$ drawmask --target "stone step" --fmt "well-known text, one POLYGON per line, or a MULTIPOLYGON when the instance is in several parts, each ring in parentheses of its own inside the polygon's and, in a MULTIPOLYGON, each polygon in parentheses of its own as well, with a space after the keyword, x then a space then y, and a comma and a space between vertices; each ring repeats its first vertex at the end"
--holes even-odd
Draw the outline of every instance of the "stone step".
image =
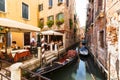
POLYGON ((50 56, 46 57, 46 60, 50 59, 56 56, 52 54, 53 55, 48 55, 50 56))
POLYGON ((48 57, 52 55, 55 55, 55 53, 54 53, 48 52, 50 53, 45 53, 45 57, 48 57))
POLYGON ((57 57, 54 57, 52 58, 48 60, 47 59, 47 64, 48 64, 57 59, 57 57))

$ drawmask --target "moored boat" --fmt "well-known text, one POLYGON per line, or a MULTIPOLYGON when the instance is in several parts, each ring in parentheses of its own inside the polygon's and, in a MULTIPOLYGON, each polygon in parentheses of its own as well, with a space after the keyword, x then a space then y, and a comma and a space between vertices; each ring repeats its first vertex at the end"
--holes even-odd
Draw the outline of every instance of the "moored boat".
POLYGON ((89 56, 89 52, 88 49, 84 46, 82 46, 79 50, 79 55, 82 57, 88 57, 89 56))
POLYGON ((54 71, 60 70, 59 69, 64 67, 67 66, 72 63, 76 60, 77 60, 77 54, 76 50, 68 50, 67 55, 64 56, 57 60, 52 62, 53 63, 46 66, 38 69, 34 72, 41 74, 41 75, 45 75, 54 71))

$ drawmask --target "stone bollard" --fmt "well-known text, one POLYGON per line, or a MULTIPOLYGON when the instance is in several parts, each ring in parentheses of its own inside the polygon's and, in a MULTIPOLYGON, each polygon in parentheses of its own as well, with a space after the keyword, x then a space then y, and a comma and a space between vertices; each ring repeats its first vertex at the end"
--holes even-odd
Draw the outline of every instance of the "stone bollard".
POLYGON ((38 59, 41 60, 42 53, 41 52, 41 47, 38 47, 38 59))
POLYGON ((50 51, 53 51, 53 44, 50 44, 50 51))
POLYGON ((20 66, 23 64, 20 62, 18 63, 16 63, 10 66, 11 76, 11 80, 21 80, 21 71, 20 66))

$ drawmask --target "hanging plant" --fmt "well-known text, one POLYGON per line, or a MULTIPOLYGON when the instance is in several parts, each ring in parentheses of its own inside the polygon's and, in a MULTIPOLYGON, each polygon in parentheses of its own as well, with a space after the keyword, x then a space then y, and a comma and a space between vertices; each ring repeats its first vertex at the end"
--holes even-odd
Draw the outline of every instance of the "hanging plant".
POLYGON ((54 23, 54 21, 53 20, 49 20, 47 21, 47 25, 50 29, 54 23))
POLYGON ((72 30, 73 23, 71 18, 69 21, 70 30, 71 28, 72 30))
POLYGON ((39 23, 38 27, 42 29, 43 29, 44 25, 44 23, 43 22, 39 22, 39 23))
POLYGON ((59 19, 61 20, 56 20, 56 24, 59 28, 61 24, 62 25, 64 23, 64 19, 59 19))

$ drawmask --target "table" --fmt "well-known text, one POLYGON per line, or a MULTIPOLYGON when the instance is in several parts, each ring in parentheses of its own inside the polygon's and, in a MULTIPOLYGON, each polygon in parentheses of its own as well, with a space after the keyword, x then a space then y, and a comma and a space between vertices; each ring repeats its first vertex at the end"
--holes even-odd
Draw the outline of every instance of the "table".
MULTIPOLYGON (((8 54, 11 55, 12 58, 13 56, 14 62, 16 62, 20 59, 24 57, 31 56, 30 51, 26 49, 21 49, 17 50, 12 50, 11 53, 8 54)), ((0 51, 5 53, 5 50, 3 49, 0 51)))
POLYGON ((29 50, 25 49, 20 50, 10 51, 12 52, 12 56, 14 56, 14 62, 16 62, 20 59, 24 57, 30 56, 31 55, 29 50))

